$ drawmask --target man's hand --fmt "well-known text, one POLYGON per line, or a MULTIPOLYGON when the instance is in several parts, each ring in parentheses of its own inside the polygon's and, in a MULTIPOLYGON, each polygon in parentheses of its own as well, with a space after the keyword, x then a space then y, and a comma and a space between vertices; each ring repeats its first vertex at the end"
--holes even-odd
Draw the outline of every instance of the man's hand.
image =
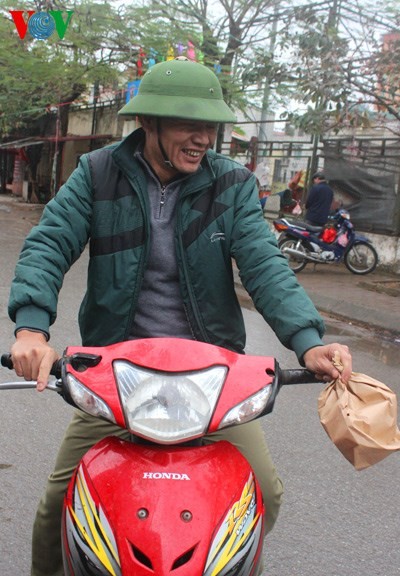
POLYGON ((341 376, 341 380, 346 384, 350 378, 352 371, 352 358, 348 346, 336 343, 322 346, 317 346, 306 351, 303 358, 306 366, 310 371, 314 372, 319 379, 328 381, 333 380, 341 376), (340 374, 338 370, 333 366, 332 361, 336 351, 339 355, 343 366, 343 372, 340 374))
POLYGON ((11 353, 14 369, 17 375, 25 378, 25 380, 37 380, 37 390, 42 391, 46 388, 53 363, 60 357, 55 350, 48 345, 44 334, 23 329, 17 332, 16 340, 11 349, 11 353))

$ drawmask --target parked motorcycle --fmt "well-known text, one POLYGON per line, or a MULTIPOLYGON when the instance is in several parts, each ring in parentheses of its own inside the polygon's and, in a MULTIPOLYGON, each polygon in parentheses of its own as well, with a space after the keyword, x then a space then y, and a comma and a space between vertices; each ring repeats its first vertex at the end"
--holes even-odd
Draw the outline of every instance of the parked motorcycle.
POLYGON ((274 226, 280 234, 278 238, 278 244, 283 254, 287 257, 291 269, 297 273, 304 269, 308 262, 327 264, 344 262, 345 265, 352 273, 362 275, 372 272, 378 264, 378 255, 370 240, 363 236, 356 234, 348 210, 338 209, 325 226, 313 226, 297 220, 293 221, 283 218, 272 221, 274 226))
MULTIPOLYGON (((203 446, 200 438, 212 432, 247 422, 271 412, 281 385, 316 381, 307 370, 282 370, 274 358, 242 355, 205 343, 180 339, 155 338, 125 342, 104 347, 69 347, 51 372, 58 378, 46 388, 56 391, 70 404, 92 415, 109 421, 131 432, 132 442, 110 437, 99 442, 84 455, 75 472, 64 500, 62 531, 65 576, 89 575, 108 576, 168 576, 250 576, 258 574, 262 555, 265 510, 259 484, 248 462, 234 446, 225 441, 203 446)), ((34 388, 36 383, 20 381, 0 385, 0 389, 34 388)), ((12 368, 11 355, 2 355, 2 365, 12 368)))

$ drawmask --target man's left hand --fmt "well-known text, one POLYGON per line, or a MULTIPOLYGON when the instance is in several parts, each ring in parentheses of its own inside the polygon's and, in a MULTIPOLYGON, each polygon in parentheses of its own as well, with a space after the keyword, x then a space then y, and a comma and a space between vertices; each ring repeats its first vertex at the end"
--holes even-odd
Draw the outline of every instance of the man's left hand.
POLYGON ((322 346, 317 346, 306 351, 303 357, 306 368, 315 373, 316 377, 321 380, 330 381, 336 379, 340 376, 343 383, 347 384, 352 372, 352 359, 348 346, 335 343, 322 346), (343 372, 340 374, 338 370, 333 366, 332 360, 336 353, 338 353, 343 366, 343 372))

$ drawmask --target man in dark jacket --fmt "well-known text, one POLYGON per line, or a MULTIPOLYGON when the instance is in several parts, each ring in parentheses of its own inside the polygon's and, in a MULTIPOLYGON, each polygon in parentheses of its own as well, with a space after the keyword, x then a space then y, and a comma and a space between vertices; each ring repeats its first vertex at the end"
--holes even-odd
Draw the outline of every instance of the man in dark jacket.
POLYGON ((306 202, 306 223, 316 226, 322 226, 327 222, 333 200, 333 192, 325 179, 325 175, 321 172, 317 172, 313 177, 313 184, 308 194, 306 202))
MULTIPOLYGON (((49 345, 50 325, 55 321, 58 297, 65 274, 90 242, 90 261, 86 294, 78 314, 83 345, 104 345, 135 338, 168 336, 202 340, 241 352, 245 345, 244 323, 233 282, 232 259, 236 261, 243 283, 260 311, 284 345, 295 351, 300 361, 322 378, 336 378, 338 373, 330 361, 338 350, 345 368, 342 377, 347 381, 351 372, 351 357, 347 347, 339 344, 324 345, 321 339, 324 329, 322 320, 289 268, 263 218, 254 175, 243 166, 213 151, 219 122, 233 122, 235 117, 224 101, 217 77, 205 66, 188 61, 175 60, 161 63, 150 68, 141 81, 139 93, 121 110, 122 114, 140 117, 141 127, 121 142, 83 156, 78 167, 45 209, 40 224, 31 231, 21 253, 11 291, 9 313, 16 326, 16 340, 11 351, 16 373, 28 379, 36 379, 38 391, 46 387, 51 365, 59 354, 49 345)), ((59 576, 63 574, 59 528, 63 495, 77 462, 96 441, 111 434, 126 437, 128 433, 77 410, 67 431, 36 517, 33 536, 32 576, 59 576)), ((262 487, 267 509, 267 531, 271 529, 277 517, 282 493, 282 486, 271 460, 260 423, 256 421, 208 437, 208 443, 225 437, 239 447, 253 467, 262 487)))

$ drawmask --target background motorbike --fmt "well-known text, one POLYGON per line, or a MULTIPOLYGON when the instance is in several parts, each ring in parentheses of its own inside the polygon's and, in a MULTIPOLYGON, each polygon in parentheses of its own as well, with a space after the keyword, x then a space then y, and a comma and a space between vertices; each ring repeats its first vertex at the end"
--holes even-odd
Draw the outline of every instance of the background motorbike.
POLYGON ((338 209, 325 226, 312 226, 300 221, 290 221, 284 218, 272 221, 274 226, 279 233, 278 244, 283 254, 287 257, 291 269, 297 273, 304 269, 308 262, 327 264, 343 262, 352 273, 362 275, 370 273, 376 268, 378 261, 377 252, 367 237, 356 234, 348 210, 338 209))
MULTIPOLYGON (((285 384, 315 382, 314 376, 306 370, 281 370, 274 358, 242 355, 208 344, 180 339, 158 338, 125 342, 105 347, 69 347, 51 371, 58 379, 48 384, 48 389, 56 391, 70 404, 92 415, 109 421, 131 432, 133 441, 125 441, 111 436, 102 440, 86 453, 77 467, 64 500, 62 527, 64 570, 66 575, 147 576, 152 573, 158 576, 250 576, 258 574, 262 553, 265 511, 259 484, 248 462, 234 446, 225 441, 203 446, 200 437, 227 427, 242 424, 271 412, 280 387, 285 384)), ((0 384, 0 389, 35 388, 36 382, 19 382, 0 384)), ((12 369, 11 355, 2 355, 1 364, 12 369)))

